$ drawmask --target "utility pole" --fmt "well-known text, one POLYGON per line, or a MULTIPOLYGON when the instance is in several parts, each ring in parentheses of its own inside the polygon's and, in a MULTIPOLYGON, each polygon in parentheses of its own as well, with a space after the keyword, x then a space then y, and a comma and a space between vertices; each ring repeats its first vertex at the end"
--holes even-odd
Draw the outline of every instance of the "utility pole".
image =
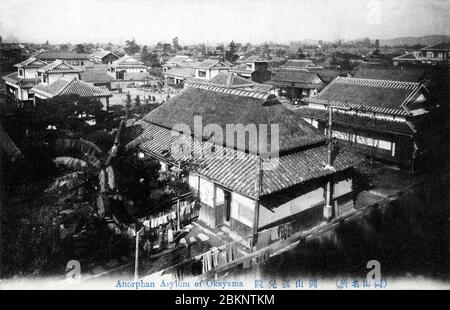
POLYGON ((138 279, 138 273, 139 255, 139 236, 143 229, 143 226, 140 230, 136 231, 135 254, 135 268, 134 281, 137 281, 138 279))
MULTIPOLYGON (((332 167, 332 161, 331 163, 332 155, 332 106, 328 104, 328 127, 327 131, 328 136, 327 153, 327 167, 330 168, 332 167)), ((330 175, 327 182, 326 189, 326 200, 323 212, 324 218, 328 221, 330 221, 332 217, 331 194, 331 175, 330 175)))
POLYGON ((259 220, 259 210, 260 200, 259 202, 261 192, 262 174, 262 160, 260 156, 257 156, 256 165, 256 171, 255 190, 256 194, 254 208, 253 234, 252 236, 251 243, 250 251, 253 252, 255 246, 257 241, 258 230, 259 220))

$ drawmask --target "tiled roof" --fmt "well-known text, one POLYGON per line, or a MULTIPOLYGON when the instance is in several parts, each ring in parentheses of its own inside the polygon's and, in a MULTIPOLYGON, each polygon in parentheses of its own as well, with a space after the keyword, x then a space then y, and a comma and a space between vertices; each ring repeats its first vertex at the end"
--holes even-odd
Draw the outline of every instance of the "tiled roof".
POLYGON ((287 87, 310 88, 319 88, 323 83, 317 73, 308 72, 306 71, 284 70, 280 70, 268 81, 263 83, 281 87, 287 87))
MULTIPOLYGON (((334 170, 326 168, 327 146, 321 146, 280 157, 278 168, 262 171, 261 196, 277 192, 307 181, 318 178, 353 167, 361 163, 362 159, 346 148, 341 148, 333 164, 334 170)), ((199 168, 195 172, 213 181, 218 184, 236 192, 252 197, 256 197, 255 184, 257 173, 257 156, 217 145, 213 146, 211 142, 194 142, 194 153, 203 151, 201 157, 197 159, 199 168), (227 154, 224 156, 216 156, 220 154, 227 154)), ((130 125, 129 130, 136 132, 136 136, 152 137, 150 141, 142 143, 140 147, 144 152, 163 160, 165 159, 164 153, 171 150, 178 140, 183 145, 192 142, 190 138, 179 133, 142 120, 130 125)), ((181 155, 180 159, 188 159, 189 155, 181 155)))
POLYGON ((218 59, 206 59, 199 64, 198 63, 198 68, 204 69, 208 69, 214 67, 227 68, 231 68, 232 66, 232 64, 227 61, 223 61, 218 59))
POLYGON ((61 78, 52 83, 48 85, 44 83, 39 84, 32 88, 31 91, 40 94, 49 98, 60 95, 77 95, 83 97, 108 97, 112 96, 110 91, 104 87, 100 87, 94 86, 86 82, 76 79, 78 78, 69 79, 61 78))
POLYGON ((408 82, 418 82, 422 80, 425 74, 424 70, 420 68, 389 68, 391 69, 383 68, 369 68, 359 67, 354 73, 354 77, 357 78, 373 79, 384 80, 401 81, 408 82))
POLYGON ((18 72, 14 72, 2 77, 2 79, 8 82, 16 85, 20 87, 25 89, 27 88, 31 88, 38 84, 41 80, 37 78, 22 78, 18 77, 18 72))
POLYGON ((255 70, 249 69, 247 68, 247 64, 244 63, 244 64, 237 65, 232 67, 230 70, 230 72, 241 73, 251 74, 251 73, 255 72, 255 70))
POLYGON ((282 68, 301 69, 305 69, 309 67, 315 67, 315 65, 313 61, 312 60, 300 59, 290 59, 284 64, 279 67, 282 68))
POLYGON ((112 65, 115 67, 145 67, 144 63, 141 61, 132 56, 126 55, 122 57, 114 61, 113 61, 112 65))
POLYGON ((58 59, 65 60, 87 60, 91 57, 90 56, 89 54, 80 54, 72 52, 57 52, 43 51, 43 52, 36 53, 34 57, 38 59, 47 60, 54 60, 58 59))
POLYGON ((224 87, 229 88, 239 88, 250 87, 258 84, 252 81, 238 76, 238 75, 231 73, 220 73, 209 80, 200 79, 194 78, 187 80, 190 84, 196 84, 216 86, 224 87))
POLYGON ((94 83, 107 83, 112 81, 113 79, 106 71, 98 70, 84 70, 86 71, 80 73, 80 79, 83 81, 94 83))
POLYGON ((433 51, 450 51, 450 42, 443 42, 433 45, 422 48, 421 50, 426 51, 428 50, 433 51))
POLYGON ((308 98, 305 100, 312 103, 338 106, 360 110, 367 110, 373 112, 397 115, 409 115, 403 107, 404 102, 418 91, 421 85, 418 83, 382 80, 351 78, 338 77, 320 92, 317 96, 308 98))
POLYGON ((78 69, 66 63, 62 60, 58 59, 47 65, 38 69, 37 71, 39 72, 46 73, 79 73, 83 71, 84 70, 78 69))
POLYGON ((111 51, 103 50, 99 50, 101 51, 97 51, 92 54, 91 55, 92 59, 93 58, 101 59, 110 54, 111 54, 117 57, 118 59, 119 57, 112 52, 111 51))
POLYGON ((255 55, 253 55, 249 57, 243 62, 247 63, 260 62, 268 62, 268 60, 261 56, 255 55))
POLYGON ((22 157, 22 154, 18 147, 16 146, 0 124, 0 149, 4 151, 9 158, 13 161, 18 158, 22 157))
POLYGON ((48 64, 43 61, 39 60, 38 59, 34 57, 31 57, 26 60, 20 63, 14 65, 14 67, 23 68, 40 68, 47 65, 48 64))
MULTIPOLYGON (((333 124, 339 124, 348 127, 369 129, 375 131, 393 133, 404 135, 411 136, 415 133, 414 125, 408 122, 403 122, 386 120, 346 114, 345 113, 333 112, 333 124)), ((303 106, 293 106, 290 108, 303 117, 318 119, 324 121, 328 121, 328 112, 325 110, 315 109, 303 106)))
POLYGON ((415 52, 406 53, 406 54, 398 56, 398 57, 393 58, 394 62, 396 60, 406 60, 410 61, 411 60, 420 61, 425 59, 419 52, 415 51, 415 52))
POLYGON ((194 61, 191 57, 182 55, 177 55, 167 61, 167 63, 179 65, 185 64, 183 63, 187 62, 194 62, 194 61))
POLYGON ((325 83, 329 83, 337 77, 339 76, 343 76, 343 77, 348 75, 349 71, 345 70, 335 69, 315 68, 307 68, 308 72, 318 73, 317 74, 325 83))
POLYGON ((180 68, 174 67, 176 68, 172 68, 165 72, 164 75, 172 77, 181 77, 185 78, 194 77, 195 75, 195 69, 191 68, 180 68))

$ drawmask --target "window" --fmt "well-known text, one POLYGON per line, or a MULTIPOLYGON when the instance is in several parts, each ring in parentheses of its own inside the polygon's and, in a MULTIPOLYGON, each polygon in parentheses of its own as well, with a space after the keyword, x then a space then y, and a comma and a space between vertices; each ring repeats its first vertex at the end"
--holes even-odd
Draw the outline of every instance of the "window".
POLYGON ((24 76, 24 72, 23 69, 19 69, 19 76, 24 76))
POLYGON ((47 76, 45 75, 43 75, 43 82, 47 82, 47 76))
POLYGON ((80 64, 82 67, 84 65, 84 61, 81 61, 80 64))
POLYGON ((206 71, 200 70, 198 72, 198 76, 201 77, 206 77, 206 71))

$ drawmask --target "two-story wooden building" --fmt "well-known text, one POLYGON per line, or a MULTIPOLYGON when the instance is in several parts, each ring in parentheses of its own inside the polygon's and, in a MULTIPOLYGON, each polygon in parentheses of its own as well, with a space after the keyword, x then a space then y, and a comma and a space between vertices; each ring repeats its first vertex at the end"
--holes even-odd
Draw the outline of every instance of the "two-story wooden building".
POLYGON ((349 149, 341 148, 334 158, 331 166, 327 164, 327 152, 326 137, 296 114, 283 107, 275 96, 260 92, 216 86, 190 85, 186 84, 184 90, 128 128, 139 135, 153 138, 141 144, 140 149, 147 155, 157 159, 165 166, 177 165, 178 161, 194 159, 197 168, 190 172, 188 179, 191 186, 198 194, 201 207, 199 221, 208 226, 222 229, 232 238, 247 245, 251 239, 258 248, 267 244, 271 228, 294 223, 293 227, 300 230, 320 223, 331 215, 325 205, 327 194, 332 194, 330 202, 336 209, 335 215, 345 208, 352 208, 354 203, 352 184, 354 166, 362 160, 349 149), (237 124, 243 127, 244 136, 254 128, 260 137, 258 143, 266 144, 268 150, 279 149, 279 157, 272 153, 272 161, 267 160, 267 151, 258 149, 253 140, 247 138, 243 144, 233 138, 237 131, 227 131, 227 126, 237 124), (199 118, 201 116, 201 132, 196 132, 199 118), (253 233, 258 233, 260 238, 252 238, 253 233), (263 131, 264 126, 268 126, 267 133, 263 131), (330 181, 330 191, 325 191, 330 181), (271 125, 280 130, 272 131, 271 125), (208 126, 216 129, 209 132, 208 126), (185 129, 179 130, 182 123, 185 129))
POLYGON ((143 73, 147 73, 148 69, 143 62, 132 56, 126 55, 122 57, 112 62, 112 63, 109 67, 108 73, 117 80, 125 80, 126 74, 143 73))
POLYGON ((32 57, 20 63, 14 65, 18 70, 1 78, 5 81, 7 98, 12 102, 23 104, 29 102, 33 102, 33 94, 29 92, 31 88, 41 82, 37 75, 37 70, 47 65, 47 63, 32 57))
POLYGON ((91 60, 90 54, 81 54, 73 52, 63 52, 45 51, 41 51, 32 56, 44 62, 50 63, 56 60, 61 60, 70 65, 79 68, 83 69, 87 66, 90 66, 94 64, 93 60, 91 60))
POLYGON ((362 151, 369 156, 397 164, 403 167, 412 168, 414 164, 415 156, 417 149, 414 138, 416 131, 414 124, 417 119, 427 112, 427 103, 428 89, 423 85, 416 82, 405 82, 401 81, 338 77, 316 96, 307 99, 308 106, 295 108, 300 116, 322 131, 326 133, 328 115, 327 110, 329 106, 333 106, 333 136, 362 151))
POLYGON ((243 63, 232 67, 230 71, 242 77, 246 78, 250 80, 258 83, 262 83, 268 80, 272 77, 272 72, 268 70, 268 64, 269 64, 268 60, 260 56, 253 55, 248 58, 242 62, 243 63))

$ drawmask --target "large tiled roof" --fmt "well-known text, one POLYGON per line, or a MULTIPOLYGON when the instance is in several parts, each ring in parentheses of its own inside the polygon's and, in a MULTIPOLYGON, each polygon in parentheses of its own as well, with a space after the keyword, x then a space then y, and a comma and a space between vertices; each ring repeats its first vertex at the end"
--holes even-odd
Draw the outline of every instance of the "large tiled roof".
MULTIPOLYGON (((178 124, 185 124, 194 131, 194 116, 201 116, 203 125, 215 124, 221 127, 224 133, 223 142, 218 135, 216 143, 223 144, 226 139, 226 130, 227 124, 241 124, 245 126, 255 126, 257 131, 261 130, 261 125, 267 125, 267 134, 263 135, 269 148, 272 140, 271 125, 279 125, 279 148, 281 152, 290 151, 323 142, 325 138, 320 132, 305 121, 301 119, 293 112, 286 109, 275 99, 270 99, 270 94, 238 89, 231 89, 215 86, 201 85, 196 88, 187 87, 179 94, 146 115, 145 120, 169 129, 178 124)), ((246 142, 245 146, 237 144, 237 148, 255 152, 255 145, 250 145, 246 142)))
POLYGON ((421 85, 418 83, 382 80, 351 78, 338 77, 316 96, 305 99, 311 103, 339 106, 353 109, 364 110, 381 113, 399 115, 410 115, 403 107, 404 102, 418 91, 421 85))
POLYGON ((63 95, 77 95, 83 97, 108 97, 112 96, 111 92, 107 88, 94 86, 86 82, 76 79, 78 78, 69 79, 61 78, 50 84, 41 83, 32 88, 31 91, 45 96, 49 98, 56 96, 63 95))
MULTIPOLYGON (((272 170, 263 170, 261 181, 261 196, 281 191, 304 182, 318 178, 353 167, 361 163, 362 159, 348 149, 342 147, 333 164, 334 170, 326 167, 327 155, 327 146, 320 146, 306 150, 279 157, 279 166, 272 170)), ((198 167, 195 172, 206 177, 216 183, 236 192, 252 197, 257 197, 255 183, 257 175, 257 156, 217 145, 213 146, 211 142, 204 141, 193 143, 195 153, 199 154, 203 149, 202 155, 197 158, 198 167), (224 156, 217 156, 221 154, 227 154, 224 156)), ((192 142, 189 137, 146 121, 141 120, 129 125, 128 130, 133 131, 134 137, 141 136, 153 139, 141 144, 140 148, 147 153, 162 160, 166 159, 165 154, 171 151, 172 157, 178 141, 182 146, 192 142)), ((189 159, 191 155, 179 154, 179 159, 189 159)))
POLYGON ((39 72, 46 73, 79 73, 83 71, 83 70, 76 68, 71 65, 66 63, 62 60, 58 59, 47 65, 38 69, 37 71, 39 72))
POLYGON ((18 77, 18 72, 14 72, 9 74, 2 77, 3 80, 20 87, 25 89, 27 88, 31 88, 36 85, 40 82, 40 79, 36 78, 24 78, 18 77))
POLYGON ((87 70, 85 71, 80 73, 80 79, 83 81, 94 83, 107 83, 112 81, 113 79, 106 71, 100 70, 87 70))
POLYGON ((450 51, 450 42, 443 42, 433 45, 422 48, 421 50, 426 51, 428 50, 433 51, 450 51))
POLYGON ((47 63, 38 59, 34 57, 31 57, 22 62, 14 65, 14 67, 23 68, 40 68, 47 65, 47 63))
POLYGON ((168 70, 164 73, 164 75, 172 77, 180 77, 187 78, 194 77, 195 75, 195 69, 191 68, 179 68, 175 67, 168 70))
POLYGON ((305 69, 309 67, 315 67, 315 65, 313 61, 312 60, 300 59, 290 59, 284 64, 280 66, 280 68, 299 69, 305 69))
POLYGON ((375 79, 384 80, 401 81, 408 82, 418 82, 422 80, 425 74, 424 70, 420 68, 371 68, 359 67, 354 73, 355 78, 375 79))
POLYGON ((112 65, 117 68, 124 67, 124 68, 129 67, 145 67, 144 63, 141 61, 132 56, 126 55, 122 57, 114 61, 113 61, 112 65))
POLYGON ((218 59, 205 59, 205 60, 198 64, 198 68, 204 69, 208 69, 213 67, 216 68, 216 67, 221 68, 231 68, 232 66, 232 64, 227 61, 218 59))
POLYGON ((91 57, 90 56, 89 54, 80 54, 72 52, 57 52, 43 51, 34 55, 37 59, 48 60, 54 60, 58 59, 65 60, 87 60, 91 57))
POLYGON ((110 54, 111 54, 117 57, 118 59, 119 57, 112 52, 110 51, 104 50, 100 50, 95 52, 90 56, 93 58, 101 59, 110 54))
POLYGON ((216 76, 209 80, 200 79, 196 78, 189 79, 187 82, 191 84, 195 84, 208 85, 224 87, 229 88, 238 88, 251 87, 258 84, 252 81, 238 76, 238 75, 231 73, 220 73, 216 75, 216 76))
POLYGON ((324 83, 320 78, 317 73, 308 72, 306 71, 284 70, 280 70, 268 81, 263 83, 281 87, 286 87, 309 88, 318 88, 324 83))
POLYGON ((249 57, 243 62, 247 63, 260 62, 268 62, 268 60, 261 56, 257 55, 253 55, 249 57))
MULTIPOLYGON (((394 121, 347 114, 337 112, 333 112, 332 121, 333 119, 333 124, 338 124, 347 127, 369 129, 373 131, 392 133, 409 136, 413 136, 415 129, 413 124, 407 121, 402 122, 398 121, 394 121)), ((292 106, 292 109, 301 116, 304 117, 318 119, 324 121, 328 121, 328 112, 325 110, 315 109, 303 106, 292 106)))

